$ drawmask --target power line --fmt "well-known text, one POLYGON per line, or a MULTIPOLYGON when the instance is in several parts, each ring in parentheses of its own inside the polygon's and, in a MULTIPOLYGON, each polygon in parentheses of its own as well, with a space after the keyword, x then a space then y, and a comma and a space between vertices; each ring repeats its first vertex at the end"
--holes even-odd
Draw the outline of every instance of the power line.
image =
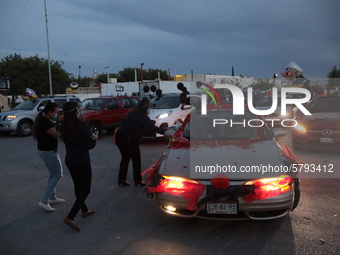
POLYGON ((10 37, 6 48, 6 52, 8 50, 10 43, 15 31, 18 24, 24 11, 29 0, 26 0, 26 2, 17 21, 10 37))

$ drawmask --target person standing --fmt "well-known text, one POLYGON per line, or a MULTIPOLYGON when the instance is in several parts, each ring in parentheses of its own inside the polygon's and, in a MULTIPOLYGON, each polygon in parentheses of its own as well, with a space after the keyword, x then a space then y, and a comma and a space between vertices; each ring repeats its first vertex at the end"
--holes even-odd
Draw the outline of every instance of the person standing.
POLYGON ((63 121, 60 128, 61 132, 61 137, 65 144, 66 150, 65 163, 71 175, 74 185, 74 189, 76 200, 68 215, 63 222, 71 227, 74 231, 80 231, 79 227, 75 224, 74 220, 80 209, 82 212, 82 217, 86 217, 95 213, 95 210, 90 210, 85 203, 85 201, 90 193, 91 188, 92 174, 89 151, 95 147, 98 136, 96 135, 91 135, 87 124, 79 120, 78 115, 79 112, 77 103, 73 102, 68 102, 63 105, 64 116, 63 117, 63 121))
POLYGON ((119 186, 127 186, 131 183, 126 180, 130 158, 132 160, 134 181, 136 187, 138 185, 144 186, 146 183, 142 180, 141 171, 141 156, 139 144, 140 144, 140 140, 143 136, 145 130, 147 129, 154 132, 162 134, 166 131, 166 129, 160 128, 154 125, 154 124, 148 116, 148 110, 150 106, 150 102, 145 96, 140 102, 138 106, 129 111, 123 120, 117 131, 115 139, 117 145, 121 154, 122 158, 120 164, 119 170, 118 181, 119 186))
POLYGON ((59 110, 59 108, 57 104, 48 101, 43 110, 38 114, 33 125, 33 129, 32 130, 34 139, 38 140, 37 141, 37 145, 39 157, 44 161, 50 173, 48 185, 42 198, 38 205, 45 210, 49 212, 55 211, 56 210, 49 205, 52 204, 65 202, 65 199, 57 198, 56 195, 56 188, 59 182, 63 176, 63 171, 60 159, 58 152, 58 139, 56 139, 60 137, 60 132, 57 131, 54 125, 50 120, 57 118, 59 110))

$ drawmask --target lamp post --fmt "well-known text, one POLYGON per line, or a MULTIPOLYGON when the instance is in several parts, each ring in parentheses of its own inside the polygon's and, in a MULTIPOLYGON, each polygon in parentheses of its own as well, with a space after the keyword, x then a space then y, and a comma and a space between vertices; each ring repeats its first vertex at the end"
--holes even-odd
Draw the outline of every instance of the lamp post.
POLYGON ((140 64, 141 74, 141 82, 143 82, 143 67, 144 63, 142 63, 140 64))
POLYGON ((109 66, 106 66, 105 69, 107 69, 107 83, 109 83, 109 66))
POLYGON ((168 72, 168 79, 170 82, 171 78, 171 74, 170 76, 171 69, 169 67, 168 72))
POLYGON ((81 76, 81 65, 79 65, 78 78, 79 80, 81 76))
POLYGON ((46 0, 44 0, 45 14, 46 31, 47 43, 48 59, 48 64, 49 78, 50 94, 51 95, 53 94, 52 87, 52 78, 51 73, 50 56, 49 41, 48 30, 48 26, 47 13, 46 0))

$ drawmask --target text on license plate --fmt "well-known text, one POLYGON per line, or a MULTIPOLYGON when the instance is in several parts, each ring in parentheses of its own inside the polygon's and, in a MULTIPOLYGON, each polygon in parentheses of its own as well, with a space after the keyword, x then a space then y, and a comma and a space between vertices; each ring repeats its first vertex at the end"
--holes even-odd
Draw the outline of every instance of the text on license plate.
POLYGON ((333 143, 333 138, 330 138, 320 137, 320 142, 323 143, 333 143))
POLYGON ((232 201, 231 202, 219 203, 206 203, 206 207, 207 213, 212 214, 237 214, 237 203, 232 201))

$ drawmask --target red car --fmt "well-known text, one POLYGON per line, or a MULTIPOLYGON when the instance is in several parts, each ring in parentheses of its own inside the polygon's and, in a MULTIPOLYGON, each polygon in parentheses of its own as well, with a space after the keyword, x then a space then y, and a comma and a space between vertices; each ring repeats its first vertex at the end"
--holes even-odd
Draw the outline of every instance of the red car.
POLYGON ((102 130, 112 131, 117 127, 118 127, 128 111, 139 104, 140 98, 136 96, 128 97, 129 96, 103 97, 89 98, 82 101, 80 116, 80 119, 88 124, 91 131, 97 130, 100 136, 102 130))
POLYGON ((309 102, 306 108, 313 115, 299 115, 296 119, 298 125, 294 127, 292 134, 292 139, 293 147, 298 148, 323 149, 336 150, 340 150, 340 96, 328 96, 326 97, 319 97, 309 102))

